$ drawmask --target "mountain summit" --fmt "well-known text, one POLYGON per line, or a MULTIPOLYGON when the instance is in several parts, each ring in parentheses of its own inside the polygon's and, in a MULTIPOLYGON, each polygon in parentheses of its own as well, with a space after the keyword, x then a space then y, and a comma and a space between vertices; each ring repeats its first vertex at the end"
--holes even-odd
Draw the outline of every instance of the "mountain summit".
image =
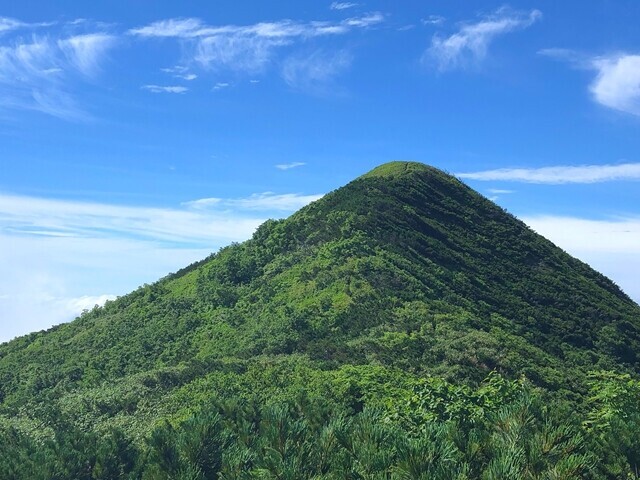
POLYGON ((224 248, 206 259, 83 315, 74 321, 0 345, 0 420, 29 429, 55 415, 68 415, 83 425, 119 425, 132 430, 165 416, 183 416, 211 396, 286 395, 288 385, 324 380, 326 389, 337 374, 372 365, 380 375, 438 376, 453 382, 475 385, 494 370, 509 378, 524 376, 536 385, 570 398, 585 394, 587 372, 598 368, 640 372, 640 307, 604 276, 572 257, 451 175, 420 163, 392 162, 378 167, 283 220, 270 220, 260 226, 250 240, 224 248))

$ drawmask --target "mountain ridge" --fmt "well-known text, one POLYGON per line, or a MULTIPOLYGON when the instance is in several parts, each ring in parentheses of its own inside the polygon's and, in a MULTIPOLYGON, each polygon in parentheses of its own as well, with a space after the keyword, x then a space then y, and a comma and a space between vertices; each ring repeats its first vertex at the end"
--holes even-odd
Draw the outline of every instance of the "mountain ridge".
MULTIPOLYGON (((471 308, 466 295, 474 295, 472 311, 486 316, 495 313, 504 316, 508 309, 496 307, 505 301, 532 313, 542 307, 558 310, 557 301, 549 295, 529 291, 533 286, 540 287, 542 279, 554 281, 561 292, 569 287, 580 305, 590 302, 580 293, 579 282, 587 282, 598 291, 610 294, 629 308, 638 307, 615 284, 583 263, 570 257, 549 241, 538 236, 524 224, 455 178, 437 169, 415 162, 390 162, 376 168, 297 212, 285 220, 269 221, 259 227, 250 240, 238 246, 227 247, 219 253, 172 274, 149 288, 153 290, 172 281, 175 297, 187 302, 207 294, 217 306, 230 307, 239 291, 264 273, 275 276, 280 268, 296 268, 295 263, 305 259, 333 242, 333 251, 322 253, 350 258, 348 248, 361 249, 358 253, 369 260, 377 254, 400 273, 394 281, 401 287, 410 284, 419 297, 433 301, 443 300, 463 308, 471 308), (559 266, 576 269, 575 278, 559 281, 547 273, 559 266), (221 273, 207 266, 216 256, 224 260, 221 273), (490 263, 500 259, 504 265, 498 268, 490 263), (518 248, 518 242, 530 242, 526 248, 518 248), (512 292, 505 296, 502 290, 508 286, 512 292), (504 263, 505 257, 512 257, 513 264, 504 263), (418 272, 423 270, 429 274, 427 279, 418 272), (522 276, 526 276, 528 284, 523 285, 522 276), (250 255, 242 259, 241 250, 250 255)), ((588 335, 583 335, 577 342, 594 344, 588 335)), ((539 333, 555 328, 551 320, 539 333)), ((129 296, 124 296, 115 303, 127 305, 129 296)), ((103 315, 112 308, 111 303, 97 315, 103 315)), ((597 317, 592 306, 585 313, 597 317)), ((567 295, 561 295, 563 303, 568 303, 567 295)), ((565 333, 571 342, 571 331, 565 333)), ((322 269, 315 265, 315 273, 322 269)), ((519 313, 520 324, 525 323, 519 313)))
POLYGON ((112 430, 138 445, 152 440, 163 420, 177 425, 217 404, 224 413, 228 402, 267 407, 273 403, 319 401, 355 414, 369 407, 387 412, 387 421, 409 421, 410 428, 425 428, 420 418, 465 419, 448 412, 462 397, 489 416, 495 407, 494 398, 510 403, 531 386, 563 412, 588 411, 594 370, 619 371, 621 377, 640 374, 640 308, 610 280, 568 254, 459 180, 435 168, 413 162, 394 162, 382 165, 286 218, 264 222, 247 242, 229 245, 211 256, 86 313, 74 321, 0 345, 0 446, 4 430, 40 445, 69 430, 105 437, 112 430))

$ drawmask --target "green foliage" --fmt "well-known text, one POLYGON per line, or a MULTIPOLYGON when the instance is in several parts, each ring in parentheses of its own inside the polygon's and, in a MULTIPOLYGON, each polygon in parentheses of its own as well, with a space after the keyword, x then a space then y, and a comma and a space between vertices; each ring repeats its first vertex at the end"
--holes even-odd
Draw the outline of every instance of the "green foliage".
POLYGON ((431 422, 438 421, 444 422, 452 421, 469 429, 487 421, 488 416, 494 413, 504 405, 512 403, 527 392, 529 388, 524 381, 509 381, 492 371, 479 388, 474 389, 466 385, 456 385, 437 377, 433 377, 420 379, 411 386, 410 393, 407 399, 402 402, 394 401, 389 404, 390 416, 394 421, 399 421, 407 431, 417 436, 423 435, 422 428, 429 428, 431 422))
POLYGON ((612 372, 601 371, 591 373, 589 384, 590 388, 588 402, 590 409, 584 423, 587 430, 597 439, 601 452, 609 457, 607 465, 610 474, 620 477, 640 474, 640 380, 633 378, 628 374, 620 374, 612 372))
POLYGON ((222 457, 225 441, 219 416, 215 415, 200 415, 186 420, 177 431, 167 422, 159 426, 152 432, 148 442, 148 448, 146 457, 144 478, 155 479, 190 479, 195 480, 216 478, 221 469, 222 463, 222 457))

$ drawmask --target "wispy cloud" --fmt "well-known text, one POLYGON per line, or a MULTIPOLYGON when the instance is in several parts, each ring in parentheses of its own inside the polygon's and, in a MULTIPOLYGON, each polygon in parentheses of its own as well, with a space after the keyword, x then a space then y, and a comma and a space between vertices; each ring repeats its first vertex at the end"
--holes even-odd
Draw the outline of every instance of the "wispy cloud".
POLYGON ((302 41, 321 37, 343 35, 355 29, 369 28, 384 21, 384 17, 381 13, 375 12, 358 17, 352 17, 336 22, 323 21, 301 22, 286 20, 271 22, 263 22, 245 26, 231 25, 210 26, 196 18, 168 19, 130 30, 131 35, 147 38, 172 38, 181 39, 190 62, 204 69, 215 70, 226 70, 256 74, 262 72, 272 63, 279 49, 302 41))
POLYGON ((149 91, 153 93, 168 93, 181 94, 186 93, 189 89, 183 86, 171 86, 149 85, 145 85, 141 87, 141 88, 149 91))
POLYGON ((364 28, 370 27, 379 24, 384 21, 384 15, 379 12, 375 12, 359 17, 354 17, 344 20, 341 24, 349 27, 364 28))
POLYGON ((213 90, 219 90, 224 89, 230 87, 230 83, 226 82, 218 82, 214 85, 213 90))
POLYGON ((175 19, 170 19, 154 22, 146 26, 128 30, 130 34, 145 37, 178 37, 183 38, 199 36, 199 32, 204 29, 203 23, 200 19, 194 18, 179 18, 175 19))
POLYGON ((447 37, 434 36, 430 47, 423 56, 423 62, 434 62, 438 69, 442 71, 476 65, 486 57, 489 45, 498 36, 520 29, 526 28, 542 18, 542 13, 538 10, 533 10, 526 12, 516 11, 503 7, 478 22, 463 24, 459 31, 447 37))
POLYGON ((56 38, 52 34, 44 36, 32 36, 28 41, 21 37, 11 39, 0 45, 0 106, 9 109, 18 109, 35 110, 65 119, 77 119, 86 117, 84 111, 78 104, 73 94, 73 88, 88 77, 94 77, 99 71, 99 67, 108 52, 116 43, 115 36, 102 32, 56 38))
POLYGON ((545 184, 592 183, 620 180, 640 180, 640 163, 626 163, 616 165, 606 164, 602 165, 558 166, 535 168, 507 168, 456 174, 460 178, 473 180, 488 181, 506 181, 530 183, 545 184))
POLYGON ((349 9, 355 7, 359 5, 358 3, 348 2, 332 2, 330 5, 330 9, 333 10, 342 10, 349 9))
POLYGON ((299 167, 306 165, 306 163, 302 162, 290 162, 292 163, 283 164, 279 164, 275 165, 275 168, 282 170, 286 170, 299 167))
POLYGON ((422 19, 421 22, 424 25, 439 25, 443 24, 446 19, 442 16, 438 15, 434 15, 432 14, 427 17, 422 19))
POLYGON ((20 29, 25 29, 30 28, 32 29, 49 26, 53 25, 53 23, 27 23, 13 18, 7 17, 0 17, 0 35, 9 32, 20 29))
POLYGON ((206 38, 221 36, 278 39, 292 39, 298 37, 314 37, 328 35, 342 34, 348 32, 351 27, 366 27, 381 23, 385 18, 380 12, 373 12, 360 17, 353 17, 337 22, 322 21, 298 22, 286 19, 274 22, 262 22, 251 25, 242 26, 234 25, 208 26, 198 18, 171 19, 158 21, 146 26, 128 30, 130 34, 143 37, 170 37, 187 39, 192 38, 206 38))
POLYGON ((597 69, 597 76, 589 88, 595 101, 607 107, 635 115, 640 115, 640 55, 617 54, 608 56, 595 58, 592 62, 593 68, 597 69))
POLYGON ((585 59, 585 57, 574 50, 563 48, 552 47, 538 50, 537 54, 544 56, 554 59, 568 61, 575 64, 581 64, 585 59))
POLYGON ((333 82, 335 78, 349 68, 352 61, 352 57, 350 53, 346 51, 330 52, 319 50, 309 54, 292 56, 286 59, 282 68, 282 76, 285 82, 290 86, 297 89, 320 94, 337 93, 333 82))
POLYGON ((58 40, 58 45, 69 61, 78 71, 87 76, 93 76, 98 72, 100 63, 108 50, 112 48, 116 40, 114 36, 103 33, 91 33, 93 34, 79 35, 64 39, 58 40))
POLYGON ((306 195, 290 193, 280 194, 266 192, 238 198, 208 198, 184 202, 180 208, 158 208, 114 205, 88 202, 79 202, 0 194, 0 230, 14 235, 59 238, 66 237, 89 238, 141 238, 160 242, 181 243, 207 243, 211 241, 232 241, 248 237, 255 228, 268 217, 254 215, 254 211, 292 212, 319 198, 323 195, 306 195))
POLYGON ((191 81, 197 79, 198 75, 194 73, 189 72, 189 67, 179 66, 180 65, 172 67, 164 68, 159 69, 163 72, 171 74, 174 78, 178 78, 184 80, 191 81))
MULTIPOLYGON (((84 202, 77 202, 8 195, 0 195, 0 229, 17 235, 30 236, 97 238, 111 237, 140 238, 157 241, 196 243, 217 240, 236 240, 247 237, 266 218, 242 215, 242 212, 235 212, 235 216, 231 216, 228 211, 195 211, 183 208, 167 209, 125 206, 84 202)), ((243 199, 223 200, 220 205, 226 208, 233 205, 241 209, 245 201, 250 206, 265 193, 243 199)), ((280 196, 287 199, 288 195, 275 196, 275 203, 280 196)))
POLYGON ((188 67, 177 65, 175 66, 171 67, 165 67, 160 69, 161 72, 172 74, 184 74, 189 71, 188 67))
POLYGON ((184 205, 192 209, 198 210, 217 209, 223 209, 227 208, 254 211, 287 211, 292 212, 308 204, 321 198, 322 194, 307 195, 295 194, 276 194, 272 192, 263 192, 265 193, 254 194, 245 198, 228 199, 214 198, 206 198, 183 203, 184 205))
POLYGON ((0 17, 0 34, 23 27, 26 24, 13 18, 5 17, 0 17))

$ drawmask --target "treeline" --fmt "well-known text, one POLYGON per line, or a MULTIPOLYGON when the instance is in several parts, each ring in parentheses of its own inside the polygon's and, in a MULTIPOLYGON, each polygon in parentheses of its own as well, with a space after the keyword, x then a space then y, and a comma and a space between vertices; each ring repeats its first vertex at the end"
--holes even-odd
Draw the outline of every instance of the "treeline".
POLYGON ((640 382, 624 375, 603 372, 591 376, 591 395, 584 413, 569 411, 562 402, 547 403, 544 393, 524 381, 509 381, 492 373, 476 390, 454 385, 437 378, 425 379, 401 402, 371 408, 355 401, 349 405, 336 405, 322 399, 301 396, 294 400, 267 405, 254 401, 217 400, 198 413, 178 423, 160 422, 146 438, 137 440, 116 429, 100 433, 82 431, 61 417, 51 438, 37 440, 13 427, 0 430, 0 479, 177 479, 392 479, 560 479, 583 478, 604 479, 639 478, 640 456, 637 434, 640 428, 640 382))

